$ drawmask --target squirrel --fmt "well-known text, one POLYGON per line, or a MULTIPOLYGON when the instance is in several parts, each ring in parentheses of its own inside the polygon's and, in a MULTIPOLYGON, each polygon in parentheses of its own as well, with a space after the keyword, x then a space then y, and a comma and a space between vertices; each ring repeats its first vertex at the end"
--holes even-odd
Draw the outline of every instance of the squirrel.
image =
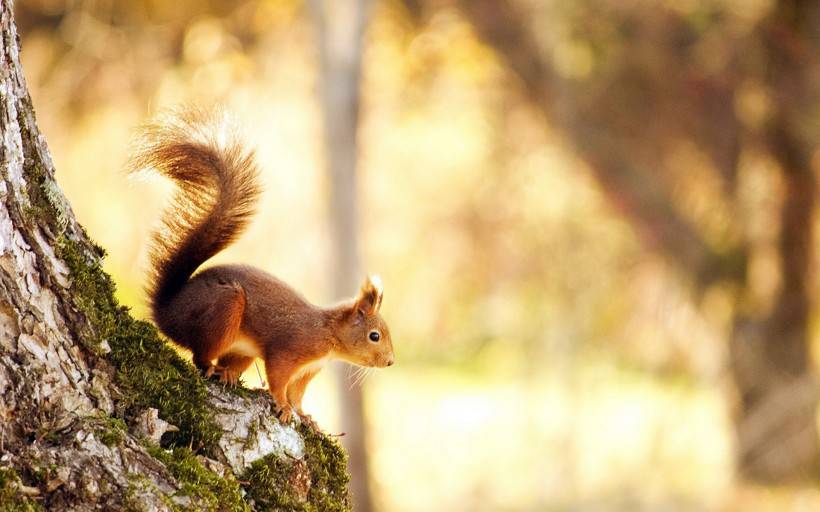
POLYGON ((194 365, 208 378, 218 375, 220 382, 238 386, 240 376, 256 358, 263 358, 269 389, 276 404, 275 413, 281 422, 288 423, 295 411, 301 420, 316 428, 314 421, 301 408, 306 387, 328 359, 339 359, 365 367, 385 367, 393 364, 394 356, 390 332, 379 312, 384 294, 380 279, 368 276, 357 296, 334 307, 316 307, 282 281, 260 269, 245 265, 219 265, 194 273, 205 262, 233 242, 247 226, 262 191, 253 152, 243 147, 233 133, 225 134, 224 117, 218 111, 203 109, 181 110, 145 125, 138 134, 129 166, 132 172, 150 168, 171 179, 178 187, 171 205, 162 216, 162 227, 153 233, 150 259, 152 271, 147 289, 153 319, 160 331, 177 344, 192 351, 194 365))

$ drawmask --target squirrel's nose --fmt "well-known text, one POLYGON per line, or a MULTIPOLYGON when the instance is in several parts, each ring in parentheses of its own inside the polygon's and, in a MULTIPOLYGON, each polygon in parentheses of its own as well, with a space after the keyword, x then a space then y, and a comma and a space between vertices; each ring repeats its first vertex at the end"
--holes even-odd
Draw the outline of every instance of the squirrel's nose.
POLYGON ((386 364, 386 366, 392 366, 394 363, 394 357, 395 356, 391 355, 386 364))

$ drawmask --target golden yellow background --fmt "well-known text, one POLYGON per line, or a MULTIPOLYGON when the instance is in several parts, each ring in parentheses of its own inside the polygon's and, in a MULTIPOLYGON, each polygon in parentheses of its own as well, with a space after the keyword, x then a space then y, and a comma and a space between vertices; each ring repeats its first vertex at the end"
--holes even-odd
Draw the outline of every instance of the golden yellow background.
MULTIPOLYGON (((693 305, 685 281, 660 258, 642 247, 632 230, 604 198, 589 170, 516 92, 519 87, 455 8, 442 8, 423 27, 412 26, 400 5, 377 2, 366 36, 359 157, 363 267, 385 282, 384 315, 391 325, 398 364, 374 373, 364 383, 376 504, 384 511, 816 510, 818 490, 803 486, 768 489, 737 485, 733 472, 732 394, 726 371, 727 299, 717 290, 693 305)), ((61 184, 80 222, 108 252, 106 267, 118 284, 118 297, 140 317, 147 317, 143 292, 148 236, 169 196, 170 184, 154 177, 127 177, 123 170, 133 129, 161 109, 183 103, 221 103, 235 116, 264 171, 265 191, 257 217, 241 240, 212 261, 250 263, 276 274, 317 303, 330 303, 329 242, 315 34, 304 7, 294 1, 250 0, 231 6, 190 0, 130 2, 62 2, 41 0, 28 9, 64 13, 59 26, 28 24, 21 13, 22 58, 40 125, 51 149, 61 184)), ((338 432, 338 409, 333 380, 327 370, 309 387, 305 407, 331 433, 338 432)), ((726 213, 710 200, 713 182, 682 179, 677 198, 718 223, 726 213)), ((589 73, 589 50, 567 42, 555 51, 567 75, 589 73)), ((762 161, 748 190, 765 205, 770 178, 762 161)), ((697 167, 700 155, 692 149, 668 156, 682 167, 697 167)), ((760 287, 771 286, 773 272, 764 259, 758 268, 760 287)), ((742 107, 753 114, 765 101, 751 92, 742 107)), ((254 367, 244 376, 250 385, 259 385, 254 367)))

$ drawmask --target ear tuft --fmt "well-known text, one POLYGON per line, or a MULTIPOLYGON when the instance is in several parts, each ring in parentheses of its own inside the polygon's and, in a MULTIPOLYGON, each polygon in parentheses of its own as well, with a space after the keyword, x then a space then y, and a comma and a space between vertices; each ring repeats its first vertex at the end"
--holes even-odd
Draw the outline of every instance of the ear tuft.
POLYGON ((360 294, 356 306, 360 310, 367 314, 373 314, 377 313, 380 307, 383 296, 383 287, 381 279, 377 276, 368 276, 361 288, 360 294))
POLYGON ((370 286, 377 294, 380 300, 383 294, 383 284, 381 278, 377 275, 372 275, 368 277, 367 281, 370 286))

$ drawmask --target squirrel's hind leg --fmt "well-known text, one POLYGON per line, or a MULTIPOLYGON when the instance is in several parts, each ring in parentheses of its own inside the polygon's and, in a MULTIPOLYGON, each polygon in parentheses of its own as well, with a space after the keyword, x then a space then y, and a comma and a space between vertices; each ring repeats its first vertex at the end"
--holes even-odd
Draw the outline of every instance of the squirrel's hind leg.
POLYGON ((189 346, 193 352, 195 365, 209 377, 215 374, 219 375, 226 368, 214 365, 213 361, 229 351, 231 346, 238 336, 246 302, 244 290, 237 284, 220 285, 211 298, 211 303, 199 320, 201 323, 196 333, 196 337, 189 346))

